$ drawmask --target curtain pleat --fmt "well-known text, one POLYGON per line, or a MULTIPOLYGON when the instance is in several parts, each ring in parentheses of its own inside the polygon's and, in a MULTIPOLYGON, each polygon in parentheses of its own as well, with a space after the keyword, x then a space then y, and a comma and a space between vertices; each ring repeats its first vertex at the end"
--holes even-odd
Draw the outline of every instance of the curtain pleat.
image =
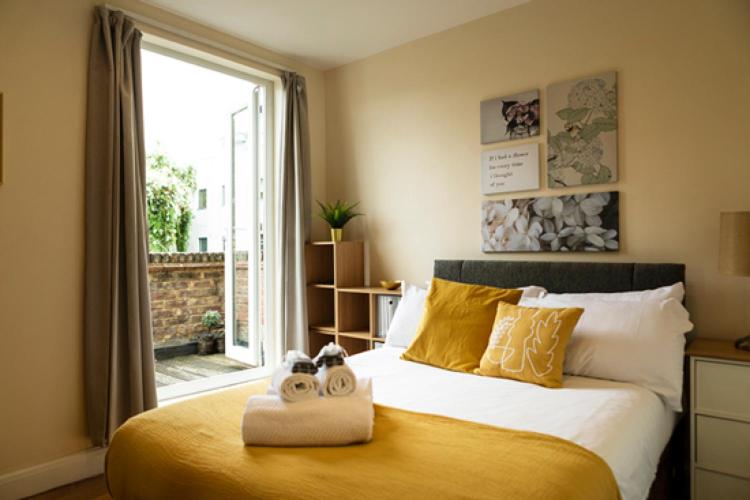
POLYGON ((280 246, 281 266, 280 319, 283 351, 294 349, 307 352, 308 348, 305 265, 304 253, 305 249, 305 242, 309 241, 311 220, 310 211, 310 158, 307 101, 305 78, 295 73, 284 72, 282 76, 283 92, 283 103, 281 128, 280 215, 280 246))
POLYGON ((91 40, 88 81, 86 153, 85 310, 85 386, 89 435, 95 446, 106 446, 114 430, 131 416, 152 408, 157 404, 148 276, 148 251, 145 184, 145 158, 143 128, 140 49, 141 34, 130 20, 120 12, 97 6, 91 40))

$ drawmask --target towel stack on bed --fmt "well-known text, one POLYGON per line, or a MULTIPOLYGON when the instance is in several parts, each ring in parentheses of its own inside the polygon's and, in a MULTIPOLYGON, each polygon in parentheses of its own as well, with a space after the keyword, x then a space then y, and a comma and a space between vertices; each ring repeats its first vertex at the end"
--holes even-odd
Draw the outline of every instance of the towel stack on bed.
POLYGON ((334 446, 371 441, 374 416, 371 379, 357 379, 344 360, 345 353, 341 347, 331 343, 323 348, 314 361, 300 351, 289 351, 281 367, 273 374, 268 394, 251 396, 248 400, 242 420, 242 434, 245 444, 260 446, 334 446))

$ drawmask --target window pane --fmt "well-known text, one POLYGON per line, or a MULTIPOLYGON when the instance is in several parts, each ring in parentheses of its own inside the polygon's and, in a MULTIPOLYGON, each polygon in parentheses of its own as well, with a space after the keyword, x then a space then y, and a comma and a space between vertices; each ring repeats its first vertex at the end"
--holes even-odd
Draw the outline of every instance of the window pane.
POLYGON ((207 207, 207 190, 205 189, 200 189, 198 193, 198 208, 201 209, 206 209, 207 207))

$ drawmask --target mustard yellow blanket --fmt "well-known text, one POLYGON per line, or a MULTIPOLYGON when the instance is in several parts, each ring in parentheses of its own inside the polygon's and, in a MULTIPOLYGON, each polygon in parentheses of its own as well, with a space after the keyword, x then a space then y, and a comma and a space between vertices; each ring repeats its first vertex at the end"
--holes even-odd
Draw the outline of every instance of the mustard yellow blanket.
POLYGON ((115 499, 322 499, 434 499, 450 498, 493 499, 618 500, 620 496, 615 480, 607 464, 595 454, 571 442, 541 434, 504 429, 447 418, 376 406, 374 436, 371 443, 337 448, 279 448, 245 447, 240 436, 240 419, 248 396, 265 390, 266 382, 258 382, 147 412, 131 419, 114 434, 106 459, 106 475, 110 492, 115 499))

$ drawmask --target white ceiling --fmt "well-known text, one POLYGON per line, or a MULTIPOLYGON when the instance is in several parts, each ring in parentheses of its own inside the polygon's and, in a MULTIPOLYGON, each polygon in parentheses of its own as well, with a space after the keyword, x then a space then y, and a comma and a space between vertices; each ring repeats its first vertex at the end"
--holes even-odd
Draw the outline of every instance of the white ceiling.
POLYGON ((211 0, 141 0, 246 40, 320 69, 330 69, 434 33, 525 3, 531 0, 211 0))

